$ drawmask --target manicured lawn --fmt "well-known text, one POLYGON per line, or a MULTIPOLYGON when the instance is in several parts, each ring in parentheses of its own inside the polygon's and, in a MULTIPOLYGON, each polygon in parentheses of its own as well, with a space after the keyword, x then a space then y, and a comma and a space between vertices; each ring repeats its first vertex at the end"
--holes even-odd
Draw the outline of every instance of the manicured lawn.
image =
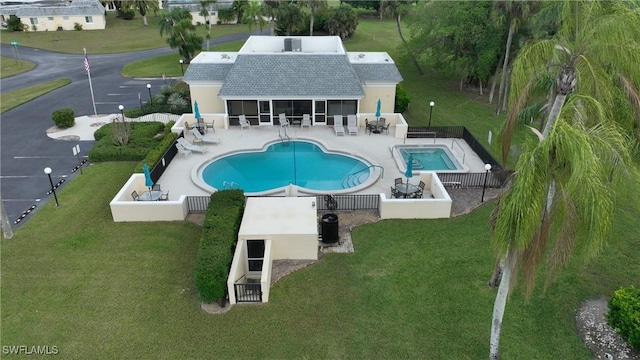
POLYGON ((66 77, 61 79, 55 80, 31 86, 17 90, 0 94, 0 113, 7 111, 15 107, 23 104, 38 97, 68 84, 72 81, 66 77))
MULTIPOLYGON (((158 18, 151 15, 146 16, 149 24, 145 27, 141 17, 137 13, 135 19, 128 21, 116 18, 114 12, 107 12, 107 29, 101 30, 30 32, 10 32, 3 29, 0 41, 7 44, 16 39, 23 46, 32 47, 51 51, 75 54, 82 54, 85 47, 89 54, 97 54, 116 53, 150 49, 168 46, 164 37, 160 36, 159 27, 157 26, 158 18)), ((248 32, 248 25, 212 25, 212 37, 216 37, 230 34, 248 32)), ((198 27, 198 34, 205 37, 208 28, 202 25, 198 27)))
POLYGON ((0 57, 0 78, 4 78, 19 74, 25 72, 34 68, 36 64, 29 61, 20 60, 6 57, 0 57))
MULTIPOLYGON (((326 255, 318 263, 286 277, 273 286, 269 304, 254 306, 236 306, 226 314, 211 315, 200 310, 193 283, 193 268, 201 229, 189 222, 112 223, 108 203, 133 170, 135 163, 105 163, 88 167, 59 193, 60 207, 49 201, 26 225, 16 230, 14 239, 1 241, 2 271, 2 344, 57 345, 63 359, 164 358, 365 358, 476 359, 486 357, 494 291, 486 286, 494 264, 489 242, 488 219, 493 202, 460 218, 437 220, 389 220, 357 227, 352 234, 356 253, 326 255)), ((616 216, 616 229, 607 249, 591 263, 573 261, 546 293, 538 290, 527 304, 516 289, 508 304, 501 346, 503 359, 587 359, 591 358, 574 331, 573 320, 574 311, 584 299, 610 295, 620 285, 638 284, 640 247, 636 244, 640 234, 636 224, 640 212, 634 203, 624 197, 616 216)))

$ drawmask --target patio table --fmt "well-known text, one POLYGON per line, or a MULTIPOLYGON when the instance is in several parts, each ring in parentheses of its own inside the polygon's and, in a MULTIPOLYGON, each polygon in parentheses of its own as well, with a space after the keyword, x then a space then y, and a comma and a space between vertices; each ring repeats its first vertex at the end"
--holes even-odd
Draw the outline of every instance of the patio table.
POLYGON ((395 186, 396 190, 400 193, 404 195, 404 198, 411 197, 411 195, 418 192, 419 190, 419 186, 408 183, 402 183, 395 186))
POLYGON ((382 133, 382 129, 383 127, 386 123, 386 118, 380 118, 377 120, 369 122, 370 132, 376 133, 377 134, 382 133))
POLYGON ((162 191, 154 190, 150 190, 152 191, 146 191, 139 194, 138 201, 158 201, 162 195, 162 191))

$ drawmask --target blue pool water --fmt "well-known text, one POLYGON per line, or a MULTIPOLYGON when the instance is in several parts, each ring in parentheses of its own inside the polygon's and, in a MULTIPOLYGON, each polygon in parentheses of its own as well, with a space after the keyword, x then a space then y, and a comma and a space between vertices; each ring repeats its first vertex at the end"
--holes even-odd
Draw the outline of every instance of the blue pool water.
POLYGON ((432 170, 436 171, 449 170, 459 170, 462 168, 458 163, 454 156, 448 152, 446 148, 440 147, 400 147, 399 151, 405 163, 408 161, 409 154, 413 154, 413 170, 432 170))
POLYGON ((244 152, 232 154, 215 160, 206 166, 201 173, 204 182, 215 188, 220 189, 228 188, 231 181, 246 192, 260 192, 283 187, 292 184, 308 189, 329 191, 340 190, 355 186, 365 181, 369 177, 368 164, 355 158, 335 153, 328 153, 314 143, 302 141, 276 142, 261 151, 244 152), (357 182, 345 180, 349 175, 357 173, 357 182))

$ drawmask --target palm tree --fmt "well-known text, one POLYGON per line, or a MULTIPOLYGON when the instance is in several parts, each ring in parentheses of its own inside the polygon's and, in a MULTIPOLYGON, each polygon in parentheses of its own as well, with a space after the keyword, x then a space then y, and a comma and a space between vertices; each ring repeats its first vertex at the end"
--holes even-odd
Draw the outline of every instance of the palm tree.
POLYGON ((632 10, 624 2, 564 2, 559 29, 554 38, 526 44, 514 62, 511 76, 510 109, 502 134, 503 158, 505 162, 520 111, 527 106, 531 89, 551 72, 555 78, 552 105, 542 133, 536 131, 538 142, 528 142, 516 165, 511 185, 499 199, 493 214, 493 243, 498 255, 505 262, 493 312, 490 348, 490 359, 497 359, 502 319, 509 291, 517 277, 517 270, 521 270, 525 294, 530 297, 542 261, 546 258, 547 284, 568 260, 575 249, 586 255, 592 255, 601 248, 611 226, 615 192, 624 176, 635 184, 640 183, 640 175, 631 153, 639 141, 634 136, 634 123, 640 114, 637 85, 640 81, 640 16, 636 9, 632 10))
POLYGON ((327 0, 307 0, 299 3, 302 7, 308 7, 310 10, 310 25, 309 32, 310 36, 313 36, 313 32, 314 22, 315 15, 318 10, 327 8, 328 6, 327 0))
POLYGON ((260 31, 261 31, 267 23, 263 15, 264 6, 257 0, 252 0, 247 6, 244 13, 244 18, 242 22, 249 24, 249 32, 251 33, 252 26, 257 23, 259 27, 260 31))
POLYGON ((206 37, 207 39, 207 51, 209 51, 211 35, 211 30, 212 26, 211 19, 212 5, 218 0, 201 0, 200 3, 200 15, 204 16, 208 25, 208 32, 206 37))
POLYGON ((155 11, 159 10, 159 3, 155 0, 128 0, 128 6, 134 6, 139 12, 143 19, 144 26, 148 26, 148 22, 146 16, 149 11, 155 11))

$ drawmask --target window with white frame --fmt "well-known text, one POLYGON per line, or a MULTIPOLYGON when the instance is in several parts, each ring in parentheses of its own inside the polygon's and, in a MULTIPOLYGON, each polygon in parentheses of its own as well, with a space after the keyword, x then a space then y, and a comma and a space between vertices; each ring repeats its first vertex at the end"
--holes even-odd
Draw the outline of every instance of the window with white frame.
POLYGON ((92 16, 85 16, 85 22, 88 23, 93 23, 93 19, 92 16))
POLYGON ((30 23, 33 25, 37 25, 38 23, 38 19, 36 18, 30 18, 30 23))

